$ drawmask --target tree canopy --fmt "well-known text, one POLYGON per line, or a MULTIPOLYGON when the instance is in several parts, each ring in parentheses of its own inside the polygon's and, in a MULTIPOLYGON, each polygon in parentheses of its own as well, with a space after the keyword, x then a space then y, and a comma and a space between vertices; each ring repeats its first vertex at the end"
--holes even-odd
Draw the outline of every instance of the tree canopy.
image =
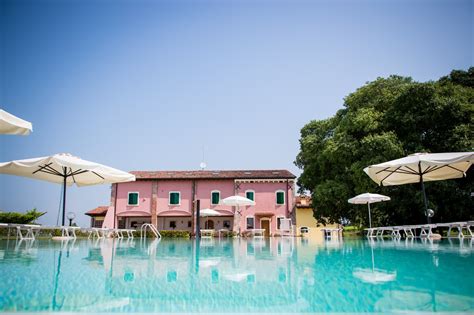
MULTIPOLYGON (((374 204, 372 208, 373 225, 424 223, 426 219, 424 215, 422 195, 418 184, 384 187, 379 187, 362 170, 366 166, 383 162, 419 152, 457 152, 472 151, 474 146, 474 129, 473 124, 474 102, 474 67, 467 71, 455 70, 437 81, 423 82, 416 82, 412 78, 393 75, 387 78, 379 78, 359 88, 344 99, 344 108, 328 119, 311 121, 301 129, 300 148, 295 163, 303 172, 298 179, 300 192, 310 191, 313 199, 314 214, 317 219, 324 217, 334 223, 345 217, 356 225, 368 226, 367 206, 350 204, 346 201, 355 195, 366 192, 382 193, 391 197, 393 201, 374 204)), ((472 196, 474 172, 472 168, 464 179, 425 183, 430 208, 435 210, 434 222, 446 222, 459 220, 474 219, 472 196)))

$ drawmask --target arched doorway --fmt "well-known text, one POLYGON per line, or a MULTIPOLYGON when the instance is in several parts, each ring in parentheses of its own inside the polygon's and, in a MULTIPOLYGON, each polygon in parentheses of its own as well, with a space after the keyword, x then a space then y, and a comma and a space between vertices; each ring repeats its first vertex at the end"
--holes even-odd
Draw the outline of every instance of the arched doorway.
POLYGON ((210 219, 209 219, 205 221, 205 229, 214 229, 214 221, 210 219))

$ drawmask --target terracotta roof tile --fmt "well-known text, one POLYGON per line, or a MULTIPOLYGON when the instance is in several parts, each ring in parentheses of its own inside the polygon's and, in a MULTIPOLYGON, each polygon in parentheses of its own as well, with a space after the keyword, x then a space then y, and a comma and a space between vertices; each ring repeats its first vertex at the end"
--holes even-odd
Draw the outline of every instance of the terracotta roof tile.
POLYGON ((202 170, 198 171, 133 171, 129 172, 136 176, 137 180, 154 179, 294 179, 297 177, 287 170, 222 170, 218 171, 206 170, 202 170))
POLYGON ((310 196, 302 195, 298 195, 300 196, 296 196, 296 200, 295 203, 297 208, 311 208, 312 206, 312 200, 310 196))
POLYGON ((109 207, 107 206, 100 206, 87 212, 84 214, 91 216, 105 215, 106 214, 109 207))

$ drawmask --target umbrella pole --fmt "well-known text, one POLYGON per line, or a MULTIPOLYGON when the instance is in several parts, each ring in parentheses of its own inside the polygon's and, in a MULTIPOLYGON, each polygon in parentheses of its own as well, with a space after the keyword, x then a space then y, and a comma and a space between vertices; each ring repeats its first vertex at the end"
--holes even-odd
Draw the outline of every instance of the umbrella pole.
POLYGON ((421 162, 419 162, 418 165, 420 180, 420 182, 422 190, 424 202, 425 210, 425 216, 426 214, 428 224, 432 223, 431 222, 431 220, 428 214, 428 204, 425 190, 423 178, 423 174, 421 168, 421 162))
POLYGON ((196 232, 195 237, 198 242, 200 239, 200 218, 201 220, 200 213, 200 199, 196 200, 196 215, 197 219, 196 220, 196 232))
POLYGON ((65 224, 65 219, 66 201, 66 189, 67 187, 66 182, 67 178, 68 177, 64 176, 63 191, 63 201, 62 218, 62 226, 66 225, 65 224))
POLYGON ((371 219, 371 213, 370 202, 367 203, 368 207, 369 221, 369 228, 372 228, 371 219))
POLYGON ((421 187, 422 189, 424 202, 425 212, 425 216, 426 214, 428 224, 432 223, 431 222, 431 218, 429 217, 428 210, 428 204, 425 189, 423 180, 421 176, 420 177, 421 187))

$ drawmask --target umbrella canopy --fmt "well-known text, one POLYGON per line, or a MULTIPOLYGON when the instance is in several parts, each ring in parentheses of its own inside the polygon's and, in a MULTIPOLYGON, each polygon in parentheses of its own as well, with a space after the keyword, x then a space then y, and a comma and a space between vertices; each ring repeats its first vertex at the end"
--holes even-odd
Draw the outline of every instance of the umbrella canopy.
POLYGON ((370 178, 378 184, 383 186, 400 185, 412 183, 421 183, 423 194, 426 214, 429 222, 428 208, 424 184, 425 181, 433 181, 460 178, 465 177, 474 157, 474 152, 454 152, 452 153, 418 153, 410 155, 406 157, 366 167, 364 171, 370 178))
POLYGON ((389 201, 390 197, 384 195, 368 193, 364 193, 359 195, 358 195, 348 200, 349 203, 354 204, 368 204, 385 201, 389 201))
POLYGON ((64 226, 65 214, 65 208, 66 186, 70 186, 74 184, 78 186, 86 186, 100 184, 108 184, 122 182, 135 181, 135 176, 129 173, 103 165, 78 158, 69 154, 56 154, 52 156, 28 159, 12 161, 10 162, 0 163, 0 174, 6 174, 20 176, 62 184, 63 184, 63 214, 62 223, 64 226))
POLYGON ((0 110, 0 134, 19 135, 29 135, 32 130, 32 124, 27 121, 17 117, 1 109, 0 110))
POLYGON ((373 181, 382 186, 399 185, 413 183, 419 183, 422 179, 424 182, 460 178, 465 177, 465 174, 472 164, 474 157, 474 152, 456 152, 454 153, 418 153, 410 155, 406 157, 366 167, 364 171, 373 181))
POLYGON ((235 195, 236 196, 231 196, 226 198, 221 201, 221 204, 229 206, 250 206, 255 205, 255 202, 252 200, 241 196, 235 195))
POLYGON ((220 216, 221 214, 221 213, 217 211, 212 209, 207 208, 205 209, 201 209, 200 211, 200 215, 201 217, 214 216, 220 216))
POLYGON ((371 229, 371 215, 370 204, 373 203, 385 201, 389 201, 390 197, 378 194, 364 193, 359 195, 358 195, 348 200, 349 203, 354 204, 367 204, 368 208, 369 218, 369 226, 371 229))
POLYGON ((253 200, 240 196, 236 195, 235 196, 231 196, 221 200, 220 204, 237 207, 237 209, 234 215, 235 216, 234 221, 234 227, 237 226, 240 234, 241 230, 240 225, 240 216, 241 212, 240 210, 240 206, 252 206, 256 204, 253 200))

